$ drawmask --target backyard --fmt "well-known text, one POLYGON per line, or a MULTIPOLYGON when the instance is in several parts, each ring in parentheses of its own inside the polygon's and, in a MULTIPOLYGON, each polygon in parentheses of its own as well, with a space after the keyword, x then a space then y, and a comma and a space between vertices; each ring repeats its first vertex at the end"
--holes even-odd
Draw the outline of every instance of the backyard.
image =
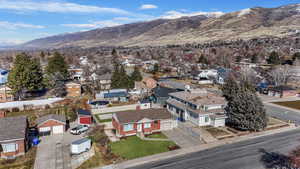
MULTIPOLYGON (((117 155, 118 155, 127 160, 133 159, 146 156, 165 152, 170 151, 168 147, 176 146, 175 142, 169 141, 150 141, 142 140, 136 136, 132 136, 121 140, 121 141, 110 143, 112 152, 117 155)), ((161 135, 157 135, 154 137, 159 138, 157 137, 162 137, 161 135)))
POLYGON ((32 148, 23 156, 21 156, 15 159, 8 160, 0 159, 0 169, 32 169, 34 168, 34 164, 36 153, 36 148, 32 148))
POLYGON ((287 107, 300 110, 300 100, 296 101, 292 101, 282 102, 273 102, 273 104, 277 104, 278 105, 287 107))

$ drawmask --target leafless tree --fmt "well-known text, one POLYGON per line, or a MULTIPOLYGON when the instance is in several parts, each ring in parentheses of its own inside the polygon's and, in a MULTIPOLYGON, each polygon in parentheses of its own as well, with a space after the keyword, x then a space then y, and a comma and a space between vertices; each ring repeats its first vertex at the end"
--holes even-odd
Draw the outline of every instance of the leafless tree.
POLYGON ((286 85, 292 76, 292 72, 290 68, 286 65, 285 66, 281 66, 277 67, 270 72, 269 74, 271 78, 271 81, 276 85, 274 86, 286 85))

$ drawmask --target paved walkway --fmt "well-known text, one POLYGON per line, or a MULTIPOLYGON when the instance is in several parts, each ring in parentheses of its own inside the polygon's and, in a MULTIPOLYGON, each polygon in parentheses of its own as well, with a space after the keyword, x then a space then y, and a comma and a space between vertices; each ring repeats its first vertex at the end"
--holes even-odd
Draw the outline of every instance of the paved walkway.
POLYGON ((63 139, 63 136, 61 135, 58 135, 54 136, 46 136, 41 138, 41 143, 38 145, 36 158, 35 162, 34 169, 63 169, 63 151, 60 146, 63 139))
POLYGON ((206 143, 210 143, 218 141, 216 138, 211 135, 208 131, 201 127, 199 127, 199 128, 201 135, 201 139, 206 143))

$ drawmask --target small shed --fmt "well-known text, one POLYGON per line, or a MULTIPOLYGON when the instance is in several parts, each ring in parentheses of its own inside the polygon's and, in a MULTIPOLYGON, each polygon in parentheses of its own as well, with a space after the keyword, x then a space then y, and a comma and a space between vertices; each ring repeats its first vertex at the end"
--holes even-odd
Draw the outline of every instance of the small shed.
POLYGON ((37 119, 37 126, 39 133, 41 136, 48 135, 59 134, 63 134, 66 129, 66 120, 65 116, 61 115, 53 114, 49 114, 51 115, 48 115, 41 117, 37 119))
POLYGON ((84 152, 86 152, 91 149, 91 139, 85 138, 72 142, 71 147, 71 154, 80 154, 84 152))
POLYGON ((89 110, 78 109, 77 111, 78 119, 78 123, 82 125, 91 125, 93 121, 92 114, 89 110))

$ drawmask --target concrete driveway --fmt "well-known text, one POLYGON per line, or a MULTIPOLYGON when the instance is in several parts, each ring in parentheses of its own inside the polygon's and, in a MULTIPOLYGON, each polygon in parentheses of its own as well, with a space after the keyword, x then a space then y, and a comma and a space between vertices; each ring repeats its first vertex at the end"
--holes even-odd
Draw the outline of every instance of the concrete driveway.
POLYGON ((41 143, 38 145, 36 158, 35 162, 34 169, 71 169, 70 144, 74 141, 79 139, 83 137, 83 135, 72 135, 68 132, 66 132, 62 135, 54 135, 41 137, 41 143))
POLYGON ((163 132, 169 139, 173 141, 179 146, 182 148, 186 148, 191 147, 202 144, 203 143, 200 138, 200 131, 198 128, 194 128, 194 126, 190 126, 186 123, 187 124, 183 124, 179 123, 177 128, 167 131, 163 131, 163 132))

